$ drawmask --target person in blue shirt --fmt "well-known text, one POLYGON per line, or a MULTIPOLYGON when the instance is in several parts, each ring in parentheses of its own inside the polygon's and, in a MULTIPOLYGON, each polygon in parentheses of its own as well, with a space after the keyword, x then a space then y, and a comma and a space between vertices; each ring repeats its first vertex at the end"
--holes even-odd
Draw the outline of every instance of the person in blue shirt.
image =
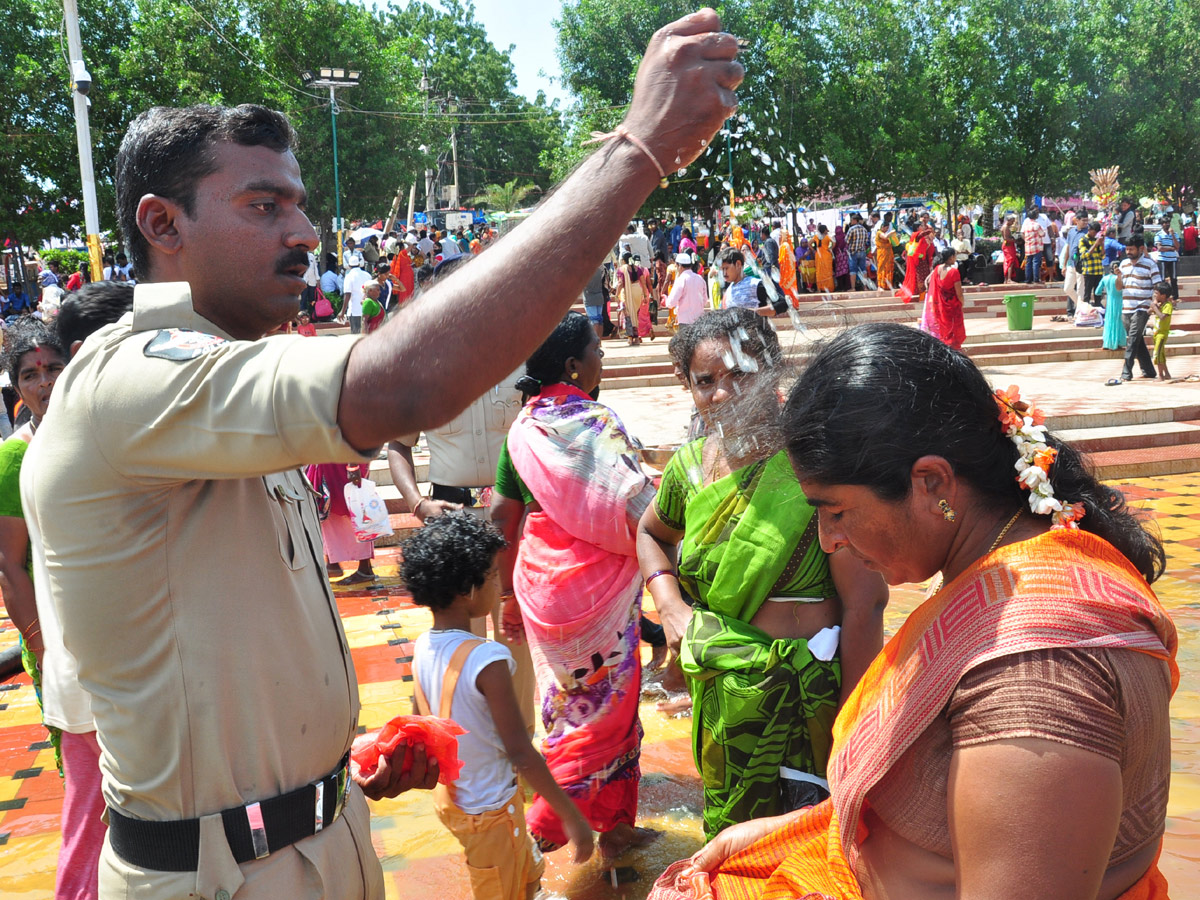
POLYGON ((676 217, 675 223, 670 232, 670 239, 671 251, 673 254, 678 253, 684 225, 684 220, 682 215, 676 217))
POLYGON ((1124 246, 1122 242, 1117 239, 1117 233, 1116 228, 1110 226, 1106 231, 1105 235, 1104 252, 1104 263, 1106 267, 1118 262, 1124 257, 1124 246))
POLYGON ((1171 286, 1171 297, 1178 298, 1177 264, 1181 243, 1179 236, 1172 229, 1172 217, 1168 215, 1161 218, 1161 229, 1155 237, 1154 243, 1158 254, 1158 261, 1163 280, 1169 282, 1171 286))
POLYGON ((17 315, 32 309, 32 302, 29 296, 23 289, 23 283, 15 280, 10 287, 9 292, 0 306, 0 313, 5 317, 12 315, 17 315))
POLYGON ((757 290, 760 279, 746 276, 744 272, 745 258, 741 251, 731 248, 726 250, 721 254, 720 265, 721 273, 726 285, 724 295, 724 306, 749 308, 757 311, 762 315, 774 315, 773 307, 765 306, 760 309, 757 290))

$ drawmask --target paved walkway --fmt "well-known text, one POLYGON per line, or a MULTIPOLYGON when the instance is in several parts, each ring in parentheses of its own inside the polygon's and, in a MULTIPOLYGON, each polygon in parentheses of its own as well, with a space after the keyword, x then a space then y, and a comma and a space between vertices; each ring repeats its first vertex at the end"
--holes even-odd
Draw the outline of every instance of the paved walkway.
MULTIPOLYGON (((1153 516, 1167 543, 1171 570, 1156 587, 1180 630, 1183 679, 1172 707, 1173 776, 1163 868, 1177 897, 1200 895, 1200 700, 1200 475, 1136 480, 1122 485, 1131 501, 1153 516)), ((29 680, 23 676, 4 685, 0 697, 0 882, 5 899, 50 897, 60 836, 57 828, 63 791, 39 720, 29 680)), ((638 880, 614 891, 609 870, 596 859, 582 868, 569 864, 564 850, 551 855, 545 886, 557 897, 586 900, 644 897, 653 878, 670 862, 692 853, 700 844, 698 779, 690 755, 690 719, 668 719, 657 713, 649 700, 641 707, 646 733, 642 762, 641 821, 664 832, 660 841, 617 862, 636 871, 638 880)), ((375 592, 335 588, 361 686, 364 728, 378 728, 393 715, 409 710, 411 641, 431 624, 428 612, 412 606, 397 580, 395 551, 383 551, 377 564, 383 582, 375 592)), ((429 795, 417 792, 373 805, 373 841, 386 871, 388 900, 426 895, 456 900, 469 898, 469 885, 454 842, 434 817, 429 795)), ((885 623, 890 634, 921 598, 916 586, 895 590, 885 623)), ((15 640, 11 624, 0 618, 0 646, 15 640)))

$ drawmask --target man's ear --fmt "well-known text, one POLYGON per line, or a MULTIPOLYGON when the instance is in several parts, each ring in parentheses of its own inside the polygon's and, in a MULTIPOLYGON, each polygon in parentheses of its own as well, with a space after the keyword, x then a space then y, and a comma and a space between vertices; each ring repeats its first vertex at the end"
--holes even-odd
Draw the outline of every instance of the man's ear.
POLYGON ((172 255, 178 252, 182 246, 178 225, 183 209, 174 201, 155 194, 145 194, 139 202, 136 219, 139 230, 149 245, 160 253, 172 255))

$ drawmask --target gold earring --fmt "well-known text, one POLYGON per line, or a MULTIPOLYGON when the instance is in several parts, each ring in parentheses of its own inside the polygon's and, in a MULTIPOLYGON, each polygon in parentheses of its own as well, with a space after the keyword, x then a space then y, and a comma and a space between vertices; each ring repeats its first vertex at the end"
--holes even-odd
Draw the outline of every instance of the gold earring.
POLYGON ((574 380, 578 380, 579 376, 578 372, 572 372, 571 375, 571 379, 574 380))
POLYGON ((947 500, 943 499, 938 501, 938 506, 942 513, 944 519, 949 522, 953 522, 957 519, 957 514, 950 505, 947 500))

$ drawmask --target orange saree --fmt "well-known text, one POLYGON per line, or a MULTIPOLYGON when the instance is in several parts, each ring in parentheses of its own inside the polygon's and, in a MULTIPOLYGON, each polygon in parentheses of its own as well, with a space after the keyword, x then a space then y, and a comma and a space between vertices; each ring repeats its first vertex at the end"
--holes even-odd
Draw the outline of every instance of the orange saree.
POLYGON ((780 285, 795 307, 799 295, 797 280, 797 274, 794 245, 790 233, 784 231, 781 236, 778 259, 780 275, 780 285))
MULTIPOLYGON (((855 872, 859 846, 866 836, 860 817, 868 793, 939 714, 963 675, 975 666, 1006 655, 1047 648, 1080 646, 1129 649, 1169 661, 1172 692, 1178 684, 1176 629, 1143 578, 1117 550, 1101 538, 1084 531, 1059 529, 990 553, 915 610, 873 662, 835 721, 828 775, 832 797, 793 822, 729 858, 710 881, 715 900, 779 900, 810 897, 825 900, 862 900, 855 872)), ((696 878, 678 863, 663 876, 651 898, 700 896, 696 878)), ((1155 864, 1120 900, 1166 900, 1167 884, 1155 864)))

